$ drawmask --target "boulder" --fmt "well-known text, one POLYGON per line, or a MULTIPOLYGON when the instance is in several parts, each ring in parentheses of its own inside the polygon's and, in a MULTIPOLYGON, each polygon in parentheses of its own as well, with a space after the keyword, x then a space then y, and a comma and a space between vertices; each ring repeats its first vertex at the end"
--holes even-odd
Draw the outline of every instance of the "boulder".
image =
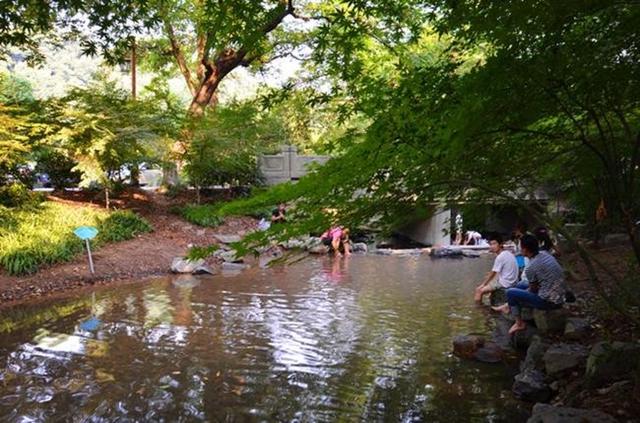
POLYGON ((173 259, 171 266, 171 271, 174 273, 192 273, 205 264, 205 259, 191 260, 181 257, 177 257, 173 259))
POLYGON ((567 319, 564 331, 564 337, 569 340, 573 340, 575 341, 579 340, 584 339, 589 335, 591 331, 591 327, 589 323, 586 319, 572 317, 567 319))
POLYGON ((485 344, 485 341, 483 337, 476 335, 459 335, 454 337, 453 342, 453 353, 457 356, 462 358, 466 358, 473 359, 477 350, 485 344))
POLYGON ((216 274, 216 271, 204 263, 203 265, 197 267, 192 273, 193 274, 199 275, 208 274, 212 275, 216 274))
POLYGON ((584 345, 576 344, 558 343, 550 346, 544 354, 543 359, 547 375, 555 375, 581 367, 586 361, 588 354, 588 350, 584 345))
POLYGON ((542 334, 557 333, 563 333, 566 323, 567 317, 567 313, 565 309, 545 310, 533 309, 533 319, 538 329, 542 334))
POLYGON ((291 239, 286 241, 281 244, 283 248, 288 249, 301 249, 305 248, 305 241, 298 239, 291 239))
POLYGON ((312 254, 327 254, 329 250, 328 247, 322 244, 318 244, 318 245, 311 246, 307 248, 307 251, 312 254))
POLYGON ((521 364, 520 369, 523 372, 529 370, 529 371, 538 370, 543 370, 545 366, 544 365, 543 357, 550 344, 543 341, 539 335, 534 335, 532 338, 525 357, 521 364))
POLYGON ((320 245, 322 245, 322 241, 321 238, 317 237, 308 237, 304 242, 304 248, 308 248, 306 249, 320 245))
POLYGON ((241 258, 237 257, 237 252, 234 250, 217 250, 213 255, 218 258, 228 263, 235 263, 242 262, 241 258))
POLYGON ((489 341, 485 343, 475 351, 472 358, 478 361, 486 363, 496 363, 502 361, 504 357, 504 352, 502 348, 497 344, 489 341))
POLYGON ((259 266, 263 268, 269 266, 272 261, 280 259, 284 256, 284 254, 280 247, 275 246, 263 251, 260 255, 259 260, 259 266))
POLYGON ((601 411, 593 409, 581 409, 566 407, 561 407, 538 403, 533 408, 532 415, 527 421, 527 423, 613 423, 617 421, 615 418, 601 411))
POLYGON ((517 398, 529 402, 547 402, 551 397, 551 389, 545 382, 543 373, 538 370, 525 370, 515 376, 512 391, 517 398))
POLYGON ((225 244, 229 244, 237 242, 240 242, 242 238, 238 235, 215 234, 214 234, 213 237, 221 243, 225 244))
POLYGON ((537 328, 530 324, 527 324, 526 329, 521 331, 515 332, 510 338, 510 342, 513 348, 521 350, 527 349, 530 346, 533 339, 539 332, 537 328))
POLYGON ((390 255, 392 254, 392 250, 391 249, 383 248, 379 248, 375 250, 375 254, 380 255, 390 255))
POLYGON ((586 372, 586 376, 591 386, 600 386, 618 380, 629 378, 633 372, 637 372, 640 368, 640 344, 634 343, 615 342, 611 343, 605 341, 595 344, 592 348, 587 359, 586 372))
POLYGON ((241 271, 247 269, 249 266, 243 263, 242 263, 223 262, 225 263, 222 263, 222 270, 225 271, 241 271))
POLYGON ((368 249, 367 244, 366 244, 362 242, 356 242, 358 243, 353 243, 352 248, 352 252, 357 253, 367 253, 368 251, 368 249))

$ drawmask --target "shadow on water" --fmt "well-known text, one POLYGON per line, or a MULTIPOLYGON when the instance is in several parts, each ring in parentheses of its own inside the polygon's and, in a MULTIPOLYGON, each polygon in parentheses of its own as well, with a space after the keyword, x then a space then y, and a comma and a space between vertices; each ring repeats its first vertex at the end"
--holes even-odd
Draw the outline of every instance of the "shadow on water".
POLYGON ((487 365, 459 360, 451 355, 451 337, 460 333, 489 333, 487 315, 472 304, 472 287, 491 264, 486 260, 438 261, 423 257, 358 256, 345 260, 322 258, 307 260, 285 268, 251 269, 243 273, 212 277, 181 276, 102 290, 84 297, 35 306, 23 306, 4 311, 0 328, 0 421, 78 420, 89 418, 182 421, 256 420, 317 421, 354 420, 378 421, 524 421, 528 410, 512 399, 510 388, 513 369, 504 364, 487 365))

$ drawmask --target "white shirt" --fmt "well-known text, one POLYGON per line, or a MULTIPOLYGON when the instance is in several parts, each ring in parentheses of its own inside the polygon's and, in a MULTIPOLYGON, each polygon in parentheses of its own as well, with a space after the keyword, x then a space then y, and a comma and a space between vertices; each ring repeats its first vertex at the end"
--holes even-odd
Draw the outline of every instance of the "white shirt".
POLYGON ((516 259, 514 255, 510 252, 504 250, 499 253, 494 262, 492 270, 498 274, 498 283, 504 288, 510 288, 517 283, 519 271, 516 259))

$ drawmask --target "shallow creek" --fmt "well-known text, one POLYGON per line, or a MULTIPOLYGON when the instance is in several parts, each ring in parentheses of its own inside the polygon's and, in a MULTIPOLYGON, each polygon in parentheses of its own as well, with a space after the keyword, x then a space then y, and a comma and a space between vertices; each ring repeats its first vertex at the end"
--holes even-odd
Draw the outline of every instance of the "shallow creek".
POLYGON ((0 421, 431 421, 526 421, 527 408, 512 399, 510 390, 514 368, 508 364, 485 364, 460 360, 451 354, 451 341, 454 334, 490 333, 492 319, 472 302, 473 287, 490 267, 490 259, 435 260, 425 257, 367 256, 345 259, 311 258, 290 266, 267 269, 252 268, 242 273, 203 277, 181 276, 112 287, 35 305, 24 305, 0 311, 0 421))

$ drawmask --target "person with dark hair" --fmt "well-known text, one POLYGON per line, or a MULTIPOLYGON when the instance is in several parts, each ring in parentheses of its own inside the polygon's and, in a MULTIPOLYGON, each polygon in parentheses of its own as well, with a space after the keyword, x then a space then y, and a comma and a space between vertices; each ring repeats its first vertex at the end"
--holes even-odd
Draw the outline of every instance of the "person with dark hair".
POLYGON ((560 308, 564 302, 566 289, 563 269, 552 255, 545 251, 540 249, 538 239, 532 235, 527 234, 522 237, 521 242, 522 253, 531 260, 525 272, 528 283, 521 283, 507 290, 507 304, 493 309, 498 311, 511 312, 515 319, 515 324, 509 329, 509 335, 526 329, 526 324, 521 317, 521 307, 527 307, 545 310, 560 308))
POLYGON ((341 226, 333 226, 322 234, 320 238, 323 244, 329 248, 329 252, 333 252, 337 257, 340 256, 343 251, 345 256, 351 255, 350 248, 349 229, 341 226))
POLYGON ((512 287, 517 283, 519 274, 518 267, 515 257, 511 252, 503 249, 503 240, 500 235, 496 234, 489 238, 489 247, 491 252, 497 255, 492 268, 485 278, 475 290, 475 294, 474 298, 477 303, 481 303, 483 295, 498 289, 506 289, 512 287))
POLYGON ((546 251, 552 254, 554 250, 554 244, 547 228, 543 226, 539 226, 534 232, 535 237, 538 239, 539 245, 539 250, 546 251))
POLYGON ((271 222, 272 223, 281 223, 286 221, 286 204, 282 203, 280 203, 277 208, 272 211, 271 222))

